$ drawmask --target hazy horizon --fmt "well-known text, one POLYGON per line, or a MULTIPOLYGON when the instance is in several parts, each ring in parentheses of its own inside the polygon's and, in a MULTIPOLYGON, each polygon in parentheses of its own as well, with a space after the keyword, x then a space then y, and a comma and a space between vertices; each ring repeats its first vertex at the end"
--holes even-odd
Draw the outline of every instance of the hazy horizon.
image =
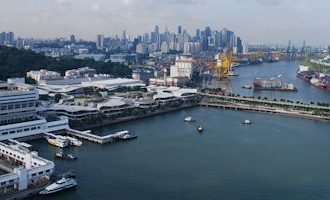
POLYGON ((196 28, 202 29, 209 25, 213 30, 219 30, 225 27, 232 30, 246 42, 253 44, 287 44, 290 39, 295 45, 301 45, 305 39, 308 45, 325 46, 330 44, 328 20, 330 20, 330 14, 327 10, 330 6, 330 2, 318 0, 194 0, 123 0, 119 2, 112 0, 27 0, 23 1, 15 0, 0 0, 0 31, 15 31, 15 36, 41 38, 69 37, 73 33, 78 38, 89 40, 95 40, 97 34, 103 34, 107 36, 121 35, 122 31, 126 30, 127 34, 133 37, 143 33, 153 31, 156 24, 160 26, 162 33, 166 28, 175 33, 179 24, 193 36, 196 28))

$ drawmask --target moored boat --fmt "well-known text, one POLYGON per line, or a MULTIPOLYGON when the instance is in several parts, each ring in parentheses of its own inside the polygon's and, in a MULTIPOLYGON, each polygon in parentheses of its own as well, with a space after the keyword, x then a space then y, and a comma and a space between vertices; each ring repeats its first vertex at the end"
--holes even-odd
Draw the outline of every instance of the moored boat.
POLYGON ((82 142, 81 141, 77 139, 72 137, 66 136, 66 139, 69 141, 70 145, 77 146, 78 146, 78 147, 82 145, 82 142))
POLYGON ((77 181, 73 178, 63 178, 48 186, 43 190, 38 193, 44 195, 50 194, 61 191, 67 189, 72 188, 78 185, 77 181))
POLYGON ((134 134, 129 132, 130 131, 123 131, 124 135, 123 133, 119 138, 119 139, 124 141, 128 140, 137 139, 138 136, 134 134))
POLYGON ((255 91, 269 90, 272 91, 291 91, 296 92, 297 90, 297 89, 294 84, 290 83, 291 84, 285 84, 281 81, 277 79, 271 78, 273 79, 261 80, 259 79, 253 82, 253 87, 255 91))
POLYGON ((59 148, 64 148, 68 146, 69 144, 68 140, 67 140, 60 138, 54 138, 48 137, 46 138, 48 142, 48 143, 54 146, 61 147, 59 148))
POLYGON ((58 151, 60 152, 56 152, 55 157, 60 159, 69 160, 76 160, 77 158, 76 156, 70 153, 71 154, 66 154, 62 151, 58 151))

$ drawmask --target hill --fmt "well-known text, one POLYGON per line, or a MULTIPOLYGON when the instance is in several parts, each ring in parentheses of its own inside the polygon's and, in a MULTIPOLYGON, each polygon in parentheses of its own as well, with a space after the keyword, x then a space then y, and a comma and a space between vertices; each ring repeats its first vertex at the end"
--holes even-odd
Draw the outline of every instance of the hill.
POLYGON ((36 70, 45 69, 59 72, 63 75, 66 70, 74 69, 87 66, 93 68, 97 70, 97 73, 106 74, 110 74, 116 77, 131 77, 132 71, 128 67, 128 66, 116 63, 106 62, 108 63, 101 62, 97 62, 91 59, 78 60, 70 57, 56 58, 48 57, 41 54, 37 54, 30 50, 24 50, 11 47, 4 46, 0 46, 0 80, 6 80, 7 78, 20 77, 25 77, 27 72, 31 70, 36 70))

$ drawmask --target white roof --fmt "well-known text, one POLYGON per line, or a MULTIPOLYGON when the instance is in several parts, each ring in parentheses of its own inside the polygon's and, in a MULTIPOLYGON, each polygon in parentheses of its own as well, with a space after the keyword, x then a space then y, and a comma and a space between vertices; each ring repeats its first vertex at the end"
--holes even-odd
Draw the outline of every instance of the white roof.
POLYGON ((92 81, 82 82, 82 86, 89 87, 96 87, 108 89, 116 89, 117 87, 124 86, 132 86, 130 87, 137 86, 145 86, 145 84, 141 81, 137 81, 139 80, 131 79, 117 78, 115 79, 109 79, 97 81, 92 81))
MULTIPOLYGON (((128 87, 141 86, 145 86, 145 84, 141 81, 136 80, 132 79, 118 78, 110 78, 103 80, 97 79, 99 80, 88 79, 84 78, 86 79, 80 79, 83 80, 79 83, 73 84, 47 84, 38 86, 38 88, 46 90, 52 92, 61 93, 65 93, 75 91, 75 90, 84 88, 89 87, 94 87, 111 90, 121 87, 127 86, 128 87)), ((68 80, 64 80, 62 82, 64 83, 68 80)))
POLYGON ((169 93, 159 92, 158 94, 153 96, 153 99, 164 99, 176 97, 174 95, 169 93))
MULTIPOLYGON (((197 94, 197 89, 186 88, 172 87, 166 87, 162 86, 160 87, 152 86, 148 86, 148 88, 146 88, 150 91, 153 91, 158 93, 156 98, 159 97, 159 98, 163 97, 167 95, 167 96, 171 95, 176 97, 180 97, 186 94, 197 94)), ((155 97, 154 98, 155 100, 155 97)))
POLYGON ((102 103, 101 103, 97 105, 97 108, 100 109, 103 107, 114 107, 127 105, 125 104, 127 103, 118 99, 111 99, 106 102, 102 103))
POLYGON ((95 108, 88 106, 85 107, 85 106, 68 105, 57 104, 52 104, 47 107, 47 110, 64 110, 68 112, 72 112, 85 111, 97 111, 97 108, 95 108))

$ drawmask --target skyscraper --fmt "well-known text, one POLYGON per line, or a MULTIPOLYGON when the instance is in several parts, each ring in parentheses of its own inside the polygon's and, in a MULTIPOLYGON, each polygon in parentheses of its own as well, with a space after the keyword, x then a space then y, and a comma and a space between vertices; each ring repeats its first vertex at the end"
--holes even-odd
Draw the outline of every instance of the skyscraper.
POLYGON ((182 26, 180 24, 178 27, 178 34, 182 34, 182 26))
POLYGON ((195 36, 196 40, 200 40, 201 38, 201 33, 200 29, 196 29, 196 35, 195 36))
POLYGON ((5 37, 6 33, 5 32, 1 32, 0 35, 0 45, 3 45, 5 40, 5 39, 6 35, 5 37))
POLYGON ((207 51, 209 46, 209 40, 208 40, 211 35, 211 28, 208 26, 207 26, 204 31, 204 34, 202 40, 202 49, 203 51, 207 51))
POLYGON ((97 40, 96 45, 98 49, 102 49, 104 46, 104 36, 100 34, 97 35, 97 40))
POLYGON ((4 44, 8 45, 12 45, 14 42, 14 33, 12 32, 7 32, 9 33, 5 33, 4 44))
POLYGON ((73 43, 75 43, 76 42, 75 35, 72 34, 70 37, 70 41, 73 43))

